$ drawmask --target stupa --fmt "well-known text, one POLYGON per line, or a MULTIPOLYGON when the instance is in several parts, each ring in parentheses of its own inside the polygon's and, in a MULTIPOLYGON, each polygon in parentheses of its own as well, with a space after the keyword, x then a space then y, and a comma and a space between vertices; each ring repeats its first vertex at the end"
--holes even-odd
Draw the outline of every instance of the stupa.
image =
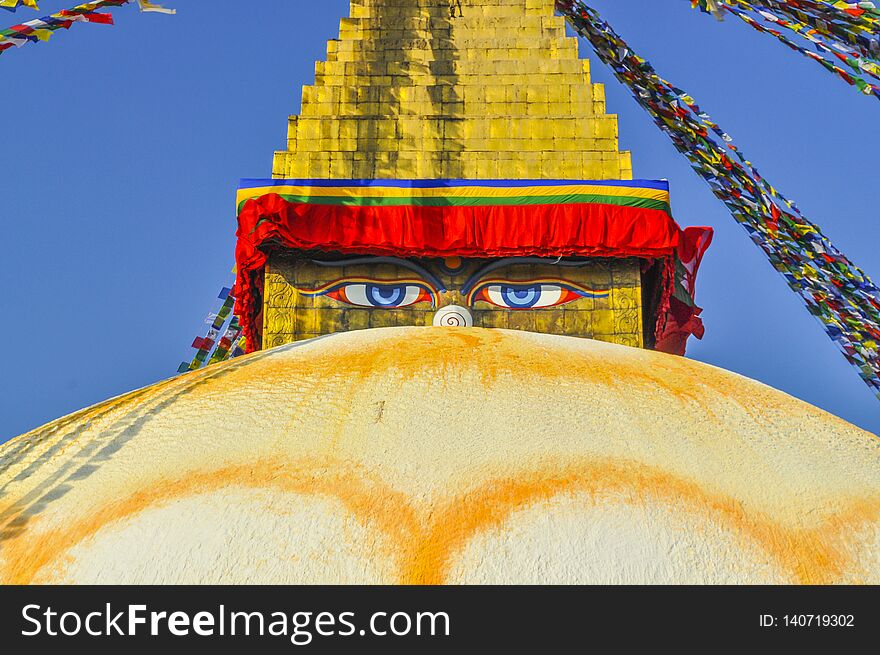
POLYGON ((0 582, 193 583, 817 583, 880 582, 880 442, 872 435, 760 383, 681 357, 688 336, 703 333, 694 299, 696 270, 712 234, 703 228, 681 228, 673 221, 665 182, 632 179, 629 153, 619 151, 616 122, 550 0, 355 0, 290 125, 287 150, 276 153, 272 179, 244 182, 239 193, 237 301, 251 354, 171 379, 61 419, 0 446, 0 582))

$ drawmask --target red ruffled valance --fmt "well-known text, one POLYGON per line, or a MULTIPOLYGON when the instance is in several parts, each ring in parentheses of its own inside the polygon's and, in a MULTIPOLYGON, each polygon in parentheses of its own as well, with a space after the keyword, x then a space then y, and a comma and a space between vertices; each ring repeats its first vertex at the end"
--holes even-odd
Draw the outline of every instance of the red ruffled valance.
POLYGON ((263 275, 268 253, 274 248, 405 257, 459 257, 562 256, 635 257, 665 262, 661 310, 656 332, 658 349, 683 354, 686 335, 702 333, 698 307, 689 313, 674 303, 676 257, 688 262, 695 274, 703 253, 711 240, 711 228, 689 228, 683 232, 669 214, 661 209, 595 203, 477 206, 376 206, 302 203, 290 200, 273 192, 244 201, 239 211, 236 252, 237 278, 235 289, 236 305, 250 352, 260 348, 263 275))

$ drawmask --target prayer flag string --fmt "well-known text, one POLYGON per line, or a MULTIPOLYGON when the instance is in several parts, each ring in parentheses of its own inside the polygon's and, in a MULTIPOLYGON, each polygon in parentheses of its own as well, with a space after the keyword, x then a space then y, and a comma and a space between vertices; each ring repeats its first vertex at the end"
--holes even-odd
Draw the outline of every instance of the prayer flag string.
MULTIPOLYGON (((96 11, 102 9, 122 6, 136 1, 142 11, 172 14, 174 10, 164 8, 147 0, 94 0, 54 14, 0 30, 0 54, 13 47, 20 47, 30 43, 48 41, 55 31, 63 29, 68 30, 74 23, 81 22, 113 25, 113 14, 96 11)), ((21 5, 37 8, 36 0, 0 0, 0 7, 14 11, 21 5)))
MULTIPOLYGON (((39 11, 37 0, 0 0, 0 9, 4 9, 13 12, 22 5, 39 11)), ((155 4, 149 0, 129 0, 129 2, 136 1, 139 5, 142 12, 155 12, 171 14, 175 14, 176 10, 164 8, 162 5, 155 4)))
POLYGON ((216 363, 242 355, 245 351, 242 335, 242 329, 237 316, 233 312, 235 299, 231 292, 230 288, 224 287, 218 297, 223 302, 218 310, 209 314, 205 321, 209 326, 206 335, 197 337, 191 345, 197 352, 190 362, 183 362, 178 368, 178 374, 199 369, 207 365, 216 363))
POLYGON ((880 84, 865 80, 864 75, 880 82, 880 12, 873 2, 828 2, 804 0, 691 0, 692 6, 721 19, 727 15, 734 15, 758 31, 772 36, 788 47, 816 62, 863 93, 880 99, 880 84), (785 35, 780 29, 791 31, 816 49, 816 53, 785 35))
POLYGON ((775 269, 782 274, 791 289, 801 297, 807 308, 822 324, 826 332, 874 393, 880 397, 880 289, 823 235, 819 228, 802 215, 798 208, 764 179, 723 130, 700 108, 692 97, 659 76, 649 62, 638 56, 598 13, 579 0, 557 0, 557 8, 577 33, 589 41, 599 58, 611 67, 616 77, 631 90, 637 102, 645 109, 716 195, 764 252, 775 269))

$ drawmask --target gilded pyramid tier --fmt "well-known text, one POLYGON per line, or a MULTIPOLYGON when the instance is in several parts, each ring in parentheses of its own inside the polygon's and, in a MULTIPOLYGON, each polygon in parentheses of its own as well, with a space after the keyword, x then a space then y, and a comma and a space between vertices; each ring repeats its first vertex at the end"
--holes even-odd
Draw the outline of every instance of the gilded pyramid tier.
POLYGON ((564 20, 554 15, 554 0, 351 0, 351 17, 341 21, 340 38, 329 42, 327 60, 316 64, 315 85, 303 87, 301 115, 290 117, 287 150, 276 153, 272 175, 283 178, 366 179, 424 178, 505 179, 631 179, 631 155, 618 149, 617 117, 605 113, 604 86, 590 83, 589 61, 579 59, 576 40, 566 36, 564 20))

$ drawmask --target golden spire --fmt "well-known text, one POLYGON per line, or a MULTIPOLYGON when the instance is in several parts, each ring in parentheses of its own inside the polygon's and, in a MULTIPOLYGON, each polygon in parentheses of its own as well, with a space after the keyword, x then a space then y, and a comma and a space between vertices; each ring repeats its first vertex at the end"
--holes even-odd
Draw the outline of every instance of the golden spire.
POLYGON ((301 115, 290 118, 287 150, 276 152, 272 175, 283 178, 631 179, 631 155, 618 150, 617 116, 605 113, 604 86, 590 83, 589 62, 578 58, 577 41, 565 35, 564 20, 554 15, 554 0, 351 0, 351 17, 341 21, 339 40, 329 41, 327 61, 317 62, 315 84, 303 88, 301 115))

